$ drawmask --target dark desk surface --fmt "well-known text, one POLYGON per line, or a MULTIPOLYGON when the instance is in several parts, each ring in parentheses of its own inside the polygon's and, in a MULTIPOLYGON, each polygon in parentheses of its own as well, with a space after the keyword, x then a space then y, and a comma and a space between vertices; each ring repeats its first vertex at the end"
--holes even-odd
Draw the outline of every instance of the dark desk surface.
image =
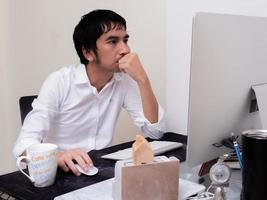
MULTIPOLYGON (((93 161, 94 165, 99 169, 99 173, 97 175, 89 177, 84 175, 77 177, 71 173, 66 173, 58 169, 56 178, 55 183, 51 186, 43 188, 38 188, 34 187, 30 180, 25 177, 22 173, 18 171, 8 174, 0 176, 0 191, 6 192, 6 193, 11 195, 17 199, 26 200, 41 200, 52 199, 55 197, 75 190, 114 177, 114 171, 115 161, 100 158, 102 157, 100 156, 117 151, 122 149, 131 147, 133 142, 128 142, 121 144, 117 145, 101 150, 93 150, 88 153, 93 161)), ((180 159, 180 161, 185 161, 186 152, 187 136, 171 133, 165 133, 163 137, 159 140, 171 141, 175 141, 183 143, 184 145, 183 147, 163 154, 169 157, 170 156, 174 156, 180 159)))

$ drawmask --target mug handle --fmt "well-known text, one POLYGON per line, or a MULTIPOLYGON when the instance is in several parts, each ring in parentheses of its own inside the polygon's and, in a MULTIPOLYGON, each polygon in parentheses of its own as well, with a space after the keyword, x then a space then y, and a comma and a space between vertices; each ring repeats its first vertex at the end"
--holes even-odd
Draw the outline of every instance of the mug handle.
POLYGON ((33 177, 32 177, 23 171, 20 166, 20 162, 24 159, 25 159, 27 163, 30 162, 30 158, 27 156, 21 156, 17 158, 16 165, 19 170, 28 178, 32 181, 30 182, 35 182, 33 177))

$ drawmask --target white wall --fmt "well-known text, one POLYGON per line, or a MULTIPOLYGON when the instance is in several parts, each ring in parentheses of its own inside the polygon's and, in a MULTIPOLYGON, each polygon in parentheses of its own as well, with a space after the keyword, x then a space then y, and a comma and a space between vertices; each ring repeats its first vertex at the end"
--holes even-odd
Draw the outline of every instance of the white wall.
POLYGON ((234 0, 236 1, 228 0, 169 0, 166 7, 167 11, 167 24, 166 59, 166 108, 168 116, 167 125, 169 131, 187 134, 188 103, 189 87, 190 66, 192 27, 192 18, 195 12, 207 12, 218 13, 233 14, 253 16, 263 16, 267 17, 267 1, 263 0, 234 0))
MULTIPOLYGON (((15 170, 14 161, 12 155, 12 148, 19 132, 20 126, 20 119, 18 103, 18 98, 24 95, 37 94, 42 83, 49 73, 59 68, 79 61, 73 46, 72 37, 73 30, 82 15, 96 8, 105 8, 114 10, 126 18, 129 33, 131 37, 129 42, 132 50, 138 53, 151 80, 156 95, 163 106, 165 106, 165 47, 166 40, 165 29, 166 13, 165 2, 160 0, 146 1, 104 0, 100 1, 92 0, 77 0, 73 1, 57 0, 35 1, 37 0, 26 0, 22 1, 12 0, 7 1, 1 0, 0 20, 0 91, 0 117, 1 123, 0 158, 4 158, 5 162, 1 162, 0 169, 0 174, 15 170)), ((131 140, 138 131, 132 124, 127 114, 123 113, 119 120, 119 124, 116 131, 118 136, 114 139, 114 143, 131 140)))
MULTIPOLYGON (((5 97, 9 96, 8 86, 7 75, 7 71, 6 67, 7 65, 7 61, 6 54, 7 56, 6 46, 7 48, 6 36, 7 34, 5 24, 7 10, 3 9, 6 7, 7 3, 8 2, 0 0, 0 5, 0 127, 1 133, 0 148, 1 148, 0 153, 0 158, 6 160, 10 161, 10 157, 5 156, 9 154, 10 154, 10 137, 8 129, 8 121, 7 119, 10 115, 7 108, 8 106, 8 99, 5 97)), ((1 169, 6 170, 8 168, 4 161, 2 161, 3 164, 1 164, 0 171, 0 175, 2 170, 1 169)))

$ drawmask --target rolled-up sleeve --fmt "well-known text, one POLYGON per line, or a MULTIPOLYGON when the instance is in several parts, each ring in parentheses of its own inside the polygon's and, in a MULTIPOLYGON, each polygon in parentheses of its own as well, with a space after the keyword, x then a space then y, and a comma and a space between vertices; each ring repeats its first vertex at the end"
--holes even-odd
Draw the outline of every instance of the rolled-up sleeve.
POLYGON ((158 139, 158 138, 162 137, 165 131, 165 114, 163 109, 159 103, 158 106, 158 122, 156 123, 150 123, 150 122, 144 115, 140 93, 137 85, 135 81, 129 78, 128 79, 125 85, 126 94, 124 100, 123 106, 127 111, 136 124, 140 129, 144 136, 154 139, 158 139))
POLYGON ((158 110, 159 108, 158 115, 158 122, 156 123, 150 123, 150 122, 144 115, 135 119, 135 122, 145 136, 153 139, 157 139, 162 137, 165 131, 165 127, 164 112, 163 108, 158 103, 158 110))

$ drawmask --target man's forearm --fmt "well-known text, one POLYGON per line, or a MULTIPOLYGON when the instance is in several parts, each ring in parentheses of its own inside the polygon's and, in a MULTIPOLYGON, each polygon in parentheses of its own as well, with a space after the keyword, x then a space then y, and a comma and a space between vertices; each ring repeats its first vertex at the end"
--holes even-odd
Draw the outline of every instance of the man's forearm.
POLYGON ((140 92, 142 101, 143 111, 145 116, 150 122, 151 123, 157 123, 158 121, 158 103, 152 89, 149 79, 147 77, 143 79, 138 81, 138 85, 140 92))

